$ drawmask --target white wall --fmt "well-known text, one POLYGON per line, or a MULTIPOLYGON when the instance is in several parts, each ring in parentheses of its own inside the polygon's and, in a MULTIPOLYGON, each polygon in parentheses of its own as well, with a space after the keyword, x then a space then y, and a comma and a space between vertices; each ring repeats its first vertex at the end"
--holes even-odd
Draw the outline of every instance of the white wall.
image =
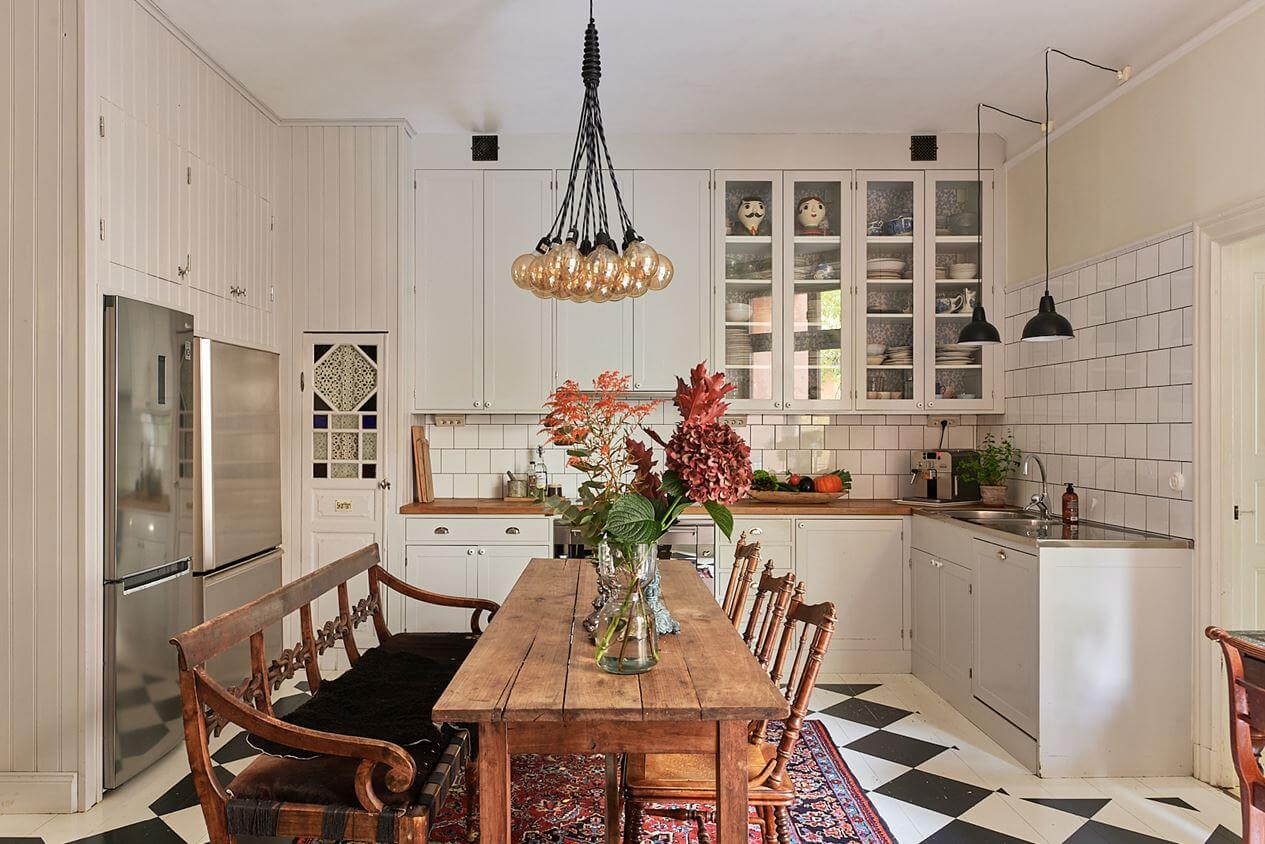
POLYGON ((78 150, 79 0, 11 0, 0 5, 0 122, 0 159, 8 163, 0 188, 7 200, 0 204, 0 352, 5 359, 6 377, 0 387, 0 814, 22 806, 26 812, 73 809, 79 760, 78 717, 80 629, 80 411, 78 150))

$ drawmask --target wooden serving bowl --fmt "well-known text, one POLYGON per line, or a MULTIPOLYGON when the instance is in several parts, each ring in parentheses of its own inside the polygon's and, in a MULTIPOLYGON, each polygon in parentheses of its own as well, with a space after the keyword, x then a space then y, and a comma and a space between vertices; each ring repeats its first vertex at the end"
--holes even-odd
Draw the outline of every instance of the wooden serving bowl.
POLYGON ((760 502, 770 503, 825 504, 846 496, 847 491, 834 493, 816 492, 764 491, 749 490, 749 497, 760 502))

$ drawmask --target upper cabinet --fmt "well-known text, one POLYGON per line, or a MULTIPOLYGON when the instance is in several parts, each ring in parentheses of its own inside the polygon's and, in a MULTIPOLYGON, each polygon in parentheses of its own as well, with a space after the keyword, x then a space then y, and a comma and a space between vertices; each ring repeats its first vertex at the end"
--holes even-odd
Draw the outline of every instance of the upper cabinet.
POLYGON ((552 312, 550 304, 515 286, 508 276, 513 258, 530 248, 552 221, 551 171, 418 171, 415 216, 417 253, 415 319, 416 378, 414 404, 416 410, 488 411, 538 410, 548 392, 552 374, 552 312))
MULTIPOLYGON (((600 304, 557 301, 557 383, 570 379, 587 389, 602 371, 618 370, 632 377, 634 391, 665 392, 674 390, 677 376, 684 376, 691 367, 708 358, 710 319, 709 267, 710 173, 705 170, 616 170, 622 198, 641 237, 672 260, 676 275, 666 290, 649 292, 638 298, 600 304)), ((613 188, 607 183, 608 210, 614 224, 613 188)), ((558 172, 559 185, 564 183, 568 173, 558 172)), ((611 232, 612 236, 621 240, 622 232, 611 232)))

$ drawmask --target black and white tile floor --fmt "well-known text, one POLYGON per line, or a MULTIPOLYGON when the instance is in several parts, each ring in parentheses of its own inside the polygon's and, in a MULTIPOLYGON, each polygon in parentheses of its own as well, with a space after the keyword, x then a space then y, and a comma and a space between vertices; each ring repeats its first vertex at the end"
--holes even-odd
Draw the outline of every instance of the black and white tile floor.
MULTIPOLYGON (((1191 778, 1135 779, 1040 779, 1030 774, 951 707, 910 675, 857 676, 823 675, 812 700, 813 716, 825 723, 844 757, 900 844, 942 844, 1010 842, 1097 844, 1175 842, 1182 844, 1226 844, 1239 841, 1240 818, 1236 800, 1191 778)), ((109 844, 201 844, 207 836, 182 747, 86 812, 75 815, 0 815, 0 844, 10 841, 109 844)), ((227 734, 217 742, 213 756, 225 781, 246 766, 253 754, 241 734, 227 734)), ((284 711, 304 700, 302 690, 293 688, 278 695, 277 708, 284 711)))

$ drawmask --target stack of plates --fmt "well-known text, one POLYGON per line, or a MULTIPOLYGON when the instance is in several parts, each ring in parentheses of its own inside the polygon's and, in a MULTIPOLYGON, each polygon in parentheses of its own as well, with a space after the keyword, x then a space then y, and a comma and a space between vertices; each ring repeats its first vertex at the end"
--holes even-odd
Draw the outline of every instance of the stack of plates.
POLYGON ((977 347, 964 344, 944 344, 936 347, 936 364, 948 366, 970 364, 975 362, 977 347))
POLYGON ((976 276, 977 264, 973 263, 952 263, 949 268, 949 278, 955 280, 974 279, 976 276))
POLYGON ((912 359, 913 351, 912 346, 889 346, 883 365, 908 365, 912 364, 912 359))
POLYGON ((751 366, 753 358, 751 336, 748 328, 740 326, 726 327, 725 333, 726 347, 726 364, 734 366, 751 366))
POLYGON ((901 279, 905 278, 906 261, 900 259, 886 258, 872 258, 867 261, 867 278, 880 280, 887 279, 901 279))

